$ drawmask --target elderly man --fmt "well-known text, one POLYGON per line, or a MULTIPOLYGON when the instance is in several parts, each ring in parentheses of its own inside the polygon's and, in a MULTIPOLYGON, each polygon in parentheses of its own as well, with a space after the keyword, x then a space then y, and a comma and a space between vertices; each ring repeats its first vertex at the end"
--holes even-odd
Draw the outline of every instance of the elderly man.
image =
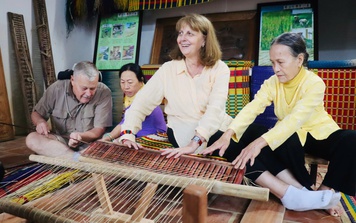
POLYGON ((54 157, 62 157, 75 159, 79 156, 79 152, 86 148, 87 144, 83 144, 83 142, 91 142, 101 137, 107 127, 112 126, 112 98, 110 89, 104 84, 99 81, 99 72, 93 63, 84 61, 78 63, 73 66, 73 74, 70 79, 62 80, 58 80, 47 88, 43 96, 36 105, 31 115, 32 122, 36 127, 36 131, 29 134, 26 139, 26 145, 37 154, 54 157), (48 122, 47 122, 50 117, 53 125, 51 132, 48 122))

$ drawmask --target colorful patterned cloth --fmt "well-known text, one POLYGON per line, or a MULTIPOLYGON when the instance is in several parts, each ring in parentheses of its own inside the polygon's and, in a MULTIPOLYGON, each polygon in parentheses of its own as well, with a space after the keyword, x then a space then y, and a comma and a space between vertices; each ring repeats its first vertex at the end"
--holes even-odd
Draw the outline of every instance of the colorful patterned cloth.
POLYGON ((227 63, 230 69, 230 73, 229 90, 228 96, 226 104, 226 113, 230 115, 233 119, 250 100, 250 83, 249 85, 250 79, 251 63, 247 63, 244 61, 231 61, 227 63))
POLYGON ((185 6, 202 3, 209 2, 209 0, 132 0, 130 1, 129 2, 129 11, 143 10, 160 9, 164 9, 178 7, 185 6))
POLYGON ((356 196, 349 196, 342 193, 341 194, 342 196, 341 203, 345 210, 345 211, 349 218, 352 223, 356 223, 356 196))
POLYGON ((166 134, 164 133, 158 133, 155 135, 151 135, 140 137, 135 140, 143 146, 151 149, 158 150, 166 148, 172 148, 173 146, 168 140, 168 138, 166 134))

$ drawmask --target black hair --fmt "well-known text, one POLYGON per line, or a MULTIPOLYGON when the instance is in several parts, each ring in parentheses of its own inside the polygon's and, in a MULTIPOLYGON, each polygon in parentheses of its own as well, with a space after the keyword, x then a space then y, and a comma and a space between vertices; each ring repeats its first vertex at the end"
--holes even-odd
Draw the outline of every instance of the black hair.
POLYGON ((306 65, 308 60, 309 55, 306 50, 306 45, 304 40, 301 34, 297 33, 288 32, 282 34, 277 37, 271 42, 271 46, 275 44, 278 44, 288 46, 291 52, 292 56, 297 57, 300 53, 304 54, 304 58, 303 65, 306 65))
POLYGON ((135 73, 138 80, 140 82, 146 83, 147 82, 145 77, 140 66, 137 64, 133 63, 129 63, 122 66, 119 71, 119 76, 121 79, 121 74, 125 71, 131 71, 135 73))

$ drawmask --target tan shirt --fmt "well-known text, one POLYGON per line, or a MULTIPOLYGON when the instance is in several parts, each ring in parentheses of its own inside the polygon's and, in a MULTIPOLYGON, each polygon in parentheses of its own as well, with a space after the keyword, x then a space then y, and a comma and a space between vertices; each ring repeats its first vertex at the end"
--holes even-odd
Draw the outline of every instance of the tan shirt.
POLYGON ((315 139, 325 139, 332 133, 340 128, 332 118, 326 111, 324 107, 324 101, 325 83, 321 78, 312 72, 302 68, 298 75, 294 79, 289 82, 284 84, 279 82, 276 75, 271 76, 269 79, 265 80, 263 84, 251 102, 243 108, 241 112, 237 115, 229 127, 235 132, 234 138, 237 142, 248 126, 253 122, 257 115, 261 113, 273 102, 274 106, 274 111, 278 119, 275 126, 262 136, 267 142, 270 147, 274 150, 286 141, 296 131, 303 146, 305 143, 308 131, 315 139))
MULTIPOLYGON (((132 130, 135 134, 141 128, 141 124, 145 117, 152 112, 153 109, 162 102, 163 97, 165 106, 164 110, 167 115, 167 126, 173 129, 177 142, 180 147, 187 145, 194 135, 196 131, 207 140, 218 130, 225 131, 232 120, 232 118, 226 114, 225 109, 228 92, 228 87, 230 71, 227 65, 223 62, 219 61, 211 68, 204 68, 201 74, 197 75, 193 78, 188 74, 184 60, 173 60, 162 65, 148 82, 143 89, 138 92, 133 103, 126 113, 126 120, 122 126, 122 130, 132 130)), ((121 139, 128 139, 133 140, 132 136, 124 135, 121 139)))
POLYGON ((69 134, 73 132, 84 132, 90 130, 95 127, 108 127, 112 125, 112 102, 111 91, 104 83, 99 82, 95 95, 88 103, 84 104, 80 103, 76 98, 74 94, 69 80, 59 80, 49 86, 40 100, 35 106, 34 111, 38 112, 46 121, 51 116, 54 126, 53 128, 56 134, 63 135, 69 134))

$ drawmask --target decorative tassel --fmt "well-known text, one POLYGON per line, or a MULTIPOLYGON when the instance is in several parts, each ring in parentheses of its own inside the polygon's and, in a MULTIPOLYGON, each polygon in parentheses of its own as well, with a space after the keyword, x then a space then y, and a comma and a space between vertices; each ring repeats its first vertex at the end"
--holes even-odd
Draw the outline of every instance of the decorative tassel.
POLYGON ((74 11, 75 17, 79 19, 80 20, 81 20, 86 17, 87 13, 86 1, 84 0, 74 0, 75 2, 75 9, 74 11))
POLYGON ((114 4, 115 4, 117 9, 120 11, 127 11, 128 9, 129 4, 129 0, 114 0, 114 4))
POLYGON ((102 5, 102 1, 100 0, 95 0, 94 4, 93 9, 95 12, 98 12, 100 8, 102 5))
POLYGON ((72 13, 73 0, 67 0, 66 5, 66 16, 67 32, 67 38, 69 34, 74 28, 74 17, 72 13))

